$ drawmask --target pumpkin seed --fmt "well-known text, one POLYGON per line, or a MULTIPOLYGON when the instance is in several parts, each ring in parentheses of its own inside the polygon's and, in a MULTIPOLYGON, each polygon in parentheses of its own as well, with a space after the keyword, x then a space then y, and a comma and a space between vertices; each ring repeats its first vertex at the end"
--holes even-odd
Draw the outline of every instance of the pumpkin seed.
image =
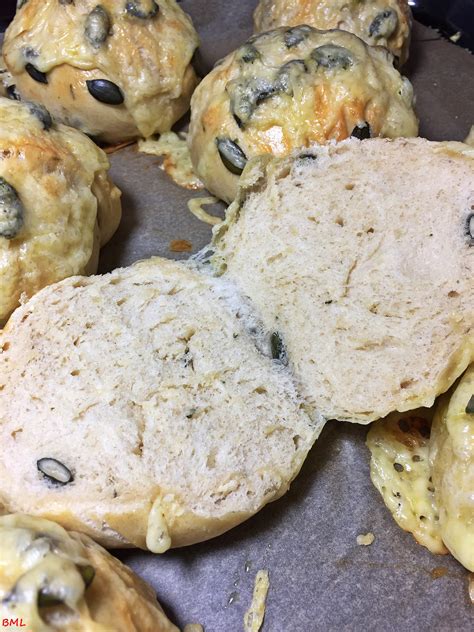
POLYGON ((37 460, 37 468, 48 480, 57 485, 61 485, 62 486, 73 482, 74 478, 72 472, 62 463, 56 459, 48 457, 37 460))
POLYGON ((291 60, 283 65, 278 72, 276 79, 276 92, 283 92, 291 96, 293 95, 293 86, 301 75, 307 72, 307 66, 303 60, 291 60))
POLYGON ((102 5, 97 5, 89 14, 86 19, 85 28, 85 35, 87 39, 94 48, 100 48, 105 41, 107 40, 111 26, 111 21, 108 13, 102 5))
POLYGON ((59 0, 59 4, 64 5, 70 5, 74 4, 74 0, 59 0))
POLYGON ((278 332, 273 332, 270 338, 270 342, 272 358, 279 361, 283 364, 288 365, 288 360, 286 350, 281 337, 278 332))
POLYGON ((37 67, 30 63, 25 64, 25 69, 32 79, 40 83, 48 84, 48 79, 46 73, 41 72, 37 67))
POLYGON ((241 61, 245 63, 252 63, 261 57, 261 55, 257 48, 251 44, 247 43, 239 49, 236 55, 237 61, 241 61))
POLYGON ((375 17, 369 27, 369 36, 376 39, 385 38, 389 38, 395 31, 398 25, 398 17, 396 12, 392 9, 386 9, 375 17))
POLYGON ((466 405, 465 412, 468 414, 474 414, 474 393, 470 398, 468 404, 466 405))
POLYGON ((243 151, 236 142, 231 140, 228 138, 216 138, 216 143, 219 154, 222 161, 227 170, 236 175, 240 175, 242 172, 247 162, 247 157, 243 151))
POLYGON ((86 590, 91 584, 94 579, 96 573, 94 567, 90 565, 78 565, 77 567, 85 584, 86 590))
POLYGON ((6 93, 7 91, 8 98, 13 99, 11 100, 21 101, 21 97, 16 87, 16 85, 12 84, 6 88, 6 93))
POLYGON ((308 35, 312 30, 311 26, 303 25, 290 28, 284 32, 284 42, 286 47, 290 48, 294 47, 298 45, 307 38, 308 35))
POLYGON ((474 245, 474 213, 472 213, 467 217, 466 224, 466 235, 470 238, 469 240, 469 244, 470 246, 474 245))
POLYGON ((24 223, 24 208, 22 203, 15 188, 7 182, 4 178, 0 177, 0 237, 8 239, 12 239, 17 236, 24 223))
POLYGON ((132 16, 141 19, 150 19, 156 16, 159 10, 159 6, 157 4, 154 0, 133 0, 126 2, 125 8, 127 13, 132 16))
POLYGON ((90 80, 86 81, 87 87, 90 94, 98 101, 110 105, 121 105, 124 101, 124 96, 120 88, 114 83, 105 79, 98 79, 96 80, 90 80))
POLYGON ((25 102, 31 114, 37 118, 43 126, 43 130, 49 131, 53 125, 53 121, 51 115, 47 109, 43 105, 33 102, 25 102))
POLYGON ((231 111, 240 128, 247 123, 253 114, 258 104, 277 93, 277 87, 271 82, 263 78, 253 77, 243 81, 233 83, 227 87, 230 96, 231 104, 231 111))
POLYGON ((16 5, 17 10, 21 9, 27 2, 29 0, 17 0, 17 7, 16 5))
POLYGON ((354 61, 353 56, 349 50, 338 45, 332 44, 328 44, 317 47, 313 50, 310 57, 320 66, 330 69, 342 69, 346 70, 353 65, 354 61))
POLYGON ((363 122, 357 124, 354 128, 351 133, 351 137, 358 138, 356 139, 363 140, 371 138, 371 130, 370 126, 368 122, 363 122))

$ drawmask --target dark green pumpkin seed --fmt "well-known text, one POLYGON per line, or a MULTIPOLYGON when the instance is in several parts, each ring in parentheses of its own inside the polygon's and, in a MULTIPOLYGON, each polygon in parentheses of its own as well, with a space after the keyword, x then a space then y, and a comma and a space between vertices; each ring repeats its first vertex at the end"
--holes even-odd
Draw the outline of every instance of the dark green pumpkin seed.
POLYGON ((468 403, 466 406, 465 410, 466 414, 474 414, 474 393, 470 398, 468 403))
POLYGON ((330 69, 342 69, 346 70, 353 65, 354 61, 353 56, 349 50, 340 46, 332 44, 326 44, 314 49, 311 54, 311 58, 320 66, 330 69))
POLYGON ((48 480, 57 485, 61 485, 62 486, 71 483, 74 479, 72 472, 62 463, 56 459, 48 457, 37 460, 37 468, 48 480))
POLYGON ((74 4, 74 0, 59 0, 59 4, 62 5, 70 5, 74 4))
POLYGON ((126 3, 125 8, 127 13, 132 16, 141 19, 150 19, 156 16, 159 10, 159 6, 157 4, 154 0, 131 0, 126 3))
POLYGON ((402 464, 398 463, 394 463, 393 465, 394 469, 398 472, 400 472, 404 471, 404 468, 402 464))
POLYGON ((240 127, 244 126, 249 120, 253 114, 257 106, 266 99, 274 95, 277 91, 277 87, 269 81, 262 78, 255 77, 236 83, 228 88, 231 104, 231 111, 239 126, 240 127))
POLYGON ((23 225, 24 221, 24 208, 22 203, 15 188, 7 182, 4 178, 0 177, 0 237, 8 239, 12 239, 17 236, 23 225))
POLYGON ((53 125, 53 121, 51 115, 47 109, 43 105, 33 102, 25 102, 30 111, 30 113, 38 119, 42 125, 44 130, 49 131, 53 125))
POLYGON ((231 140, 228 138, 217 138, 216 143, 219 154, 222 161, 227 170, 236 175, 240 175, 242 172, 247 162, 247 157, 243 151, 236 142, 231 140))
POLYGON ((93 566, 89 565, 78 565, 78 569, 85 584, 86 590, 91 584, 94 579, 96 572, 93 566))
POLYGON ((236 57, 237 61, 240 61, 244 63, 252 63, 261 57, 261 55, 257 48, 251 44, 247 43, 238 50, 236 57))
POLYGON ((25 69, 32 79, 40 83, 46 84, 48 83, 48 79, 46 74, 42 72, 31 63, 27 63, 25 66, 25 69))
POLYGON ((90 94, 98 101, 110 105, 121 105, 124 101, 124 96, 120 88, 114 83, 105 79, 98 79, 96 80, 90 80, 86 81, 87 87, 90 94))
POLYGON ((369 27, 369 36, 377 39, 390 37, 396 29, 398 24, 398 17, 396 12, 392 9, 386 9, 375 17, 369 27))
POLYGON ((107 40, 111 26, 111 21, 108 13, 102 5, 97 5, 89 14, 86 19, 85 28, 85 35, 87 39, 94 48, 100 48, 105 41, 107 40))
POLYGON ((354 128, 351 133, 351 137, 358 138, 356 139, 363 140, 371 138, 371 129, 369 123, 365 122, 359 123, 354 128))
POLYGON ((295 47, 305 40, 310 32, 312 31, 311 27, 304 25, 290 28, 284 32, 284 42, 286 47, 289 48, 295 47))
POLYGON ((285 347, 282 338, 278 332, 273 332, 270 338, 270 342, 272 358, 279 361, 284 364, 288 364, 288 360, 285 347))
POLYGON ((307 66, 303 60, 291 60, 282 66, 278 72, 276 79, 276 91, 285 93, 289 95, 293 95, 293 86, 300 76, 307 72, 307 66))
POLYGON ((21 97, 15 85, 14 84, 7 87, 6 90, 8 97, 9 98, 13 100, 20 101, 21 101, 21 97))
POLYGON ((37 604, 38 608, 56 607, 63 604, 64 602, 60 595, 57 595, 51 592, 48 586, 40 589, 38 593, 37 600, 37 604))
POLYGON ((466 236, 469 237, 469 245, 474 245, 474 213, 471 213, 467 218, 466 222, 466 226, 465 233, 466 231, 466 236))

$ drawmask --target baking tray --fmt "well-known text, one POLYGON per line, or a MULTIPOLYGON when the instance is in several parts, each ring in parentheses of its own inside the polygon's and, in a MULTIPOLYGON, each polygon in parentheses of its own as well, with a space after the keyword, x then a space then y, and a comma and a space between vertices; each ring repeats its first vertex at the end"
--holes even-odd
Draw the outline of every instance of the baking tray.
MULTIPOLYGON (((271 577, 263 632, 363 631, 466 630, 471 628, 473 610, 467 594, 468 572, 449 556, 433 556, 396 525, 369 478, 369 453, 365 445, 366 427, 334 422, 327 425, 287 495, 263 509, 257 516, 222 536, 202 544, 157 556, 135 551, 114 552, 153 586, 169 617, 181 627, 190 622, 201 622, 206 632, 241 632, 244 614, 250 603, 256 570, 267 568, 271 577), (370 531, 376 536, 373 545, 366 547, 356 545, 356 535, 370 531)), ((184 239, 190 241, 194 253, 210 242, 210 228, 188 213, 187 199, 204 195, 177 187, 159 168, 159 159, 138 153, 134 145, 110 155, 113 179, 123 192, 124 217, 117 234, 101 253, 100 272, 106 272, 156 254, 176 259, 189 257, 189 253, 171 252, 171 242, 184 239)), ((433 140, 463 140, 474 122, 474 57, 428 28, 415 23, 411 57, 405 71, 415 86, 422 135, 433 140)), ((256 3, 245 0, 235 3, 183 0, 180 5, 191 15, 203 41, 195 62, 201 72, 207 72, 215 61, 240 44, 252 32, 251 14, 256 3)), ((218 204, 214 210, 222 212, 225 206, 218 204)))

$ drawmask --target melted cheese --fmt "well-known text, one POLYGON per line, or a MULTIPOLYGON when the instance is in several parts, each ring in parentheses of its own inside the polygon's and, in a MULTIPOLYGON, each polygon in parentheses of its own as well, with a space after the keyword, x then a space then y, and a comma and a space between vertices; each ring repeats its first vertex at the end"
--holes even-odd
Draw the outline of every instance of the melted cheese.
POLYGON ((256 575, 254 588, 252 602, 244 617, 244 628, 245 632, 259 632, 264 621, 266 604, 266 600, 269 588, 269 574, 267 570, 259 570, 256 575))
POLYGON ((210 205, 219 202, 218 198, 212 196, 208 196, 210 197, 195 198, 188 200, 188 208, 191 213, 201 221, 211 225, 215 225, 219 224, 223 221, 221 218, 208 214, 202 207, 205 205, 210 205))
POLYGON ((367 546, 371 545, 374 541, 375 537, 373 533, 370 532, 366 534, 361 534, 357 536, 356 541, 359 546, 367 546))
POLYGON ((441 399, 434 418, 430 446, 430 456, 436 501, 439 507, 440 527, 443 540, 452 555, 470 571, 474 571, 474 412, 470 413, 472 406, 468 404, 474 395, 474 365, 465 373, 451 397, 447 395, 441 399))
POLYGON ((189 151, 186 140, 186 135, 179 136, 173 132, 168 132, 161 135, 159 140, 148 139, 139 141, 138 148, 140 152, 164 157, 163 164, 159 166, 171 177, 176 184, 184 188, 195 190, 203 189, 204 185, 194 172, 189 151))
POLYGON ((166 552, 171 546, 171 538, 168 531, 168 528, 162 507, 162 502, 161 498, 157 498, 153 504, 149 515, 146 539, 147 548, 154 553, 160 554, 166 552))
POLYGON ((371 453, 370 469, 372 482, 381 494, 386 505, 401 528, 412 533, 416 540, 434 553, 447 553, 442 540, 439 519, 439 512, 436 504, 433 484, 430 480, 429 439, 431 411, 421 410, 403 414, 397 413, 373 424, 367 436, 367 444, 371 453))
MULTIPOLYGON (((55 615, 64 626, 85 612, 86 608, 84 598, 86 588, 79 567, 90 566, 90 562, 84 557, 79 543, 70 538, 64 529, 48 521, 21 516, 5 516, 0 518, 0 618, 21 618, 31 631, 38 632, 48 632, 58 628, 49 626, 41 615, 38 597, 41 591, 60 597, 66 607, 55 615)), ((92 631, 92 627, 80 629, 92 631)))

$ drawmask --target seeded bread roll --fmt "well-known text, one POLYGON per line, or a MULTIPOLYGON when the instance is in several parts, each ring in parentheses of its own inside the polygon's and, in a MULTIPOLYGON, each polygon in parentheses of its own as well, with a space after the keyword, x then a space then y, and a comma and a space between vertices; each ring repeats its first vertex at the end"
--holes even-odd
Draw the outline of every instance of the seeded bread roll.
POLYGON ((282 26, 295 26, 306 24, 322 30, 338 28, 353 33, 372 46, 385 46, 402 64, 407 60, 411 31, 411 14, 407 0, 260 0, 254 14, 255 32, 262 32, 282 26))
POLYGON ((215 228, 214 244, 217 251, 214 262, 256 305, 267 328, 279 332, 292 368, 305 387, 305 393, 325 417, 367 424, 392 412, 432 406, 435 397, 448 389, 474 358, 474 149, 461 143, 433 143, 422 139, 374 140, 350 140, 339 144, 313 148, 284 159, 261 158, 249 164, 242 177, 239 195, 227 212, 226 223, 215 228))
POLYGON ((413 91, 410 82, 394 69, 391 56, 385 49, 369 47, 357 37, 344 31, 318 31, 308 26, 282 28, 252 38, 236 51, 225 58, 202 82, 193 95, 190 132, 188 139, 193 165, 210 192, 229 202, 235 198, 239 176, 248 159, 266 153, 285 156, 298 147, 307 146, 314 142, 322 144, 330 140, 342 140, 353 134, 361 138, 371 136, 415 136, 419 130, 413 107, 413 91))
POLYGON ((247 313, 230 284, 201 275, 187 266, 162 259, 153 259, 105 276, 69 279, 42 291, 15 312, 0 336, 0 438, 3 456, 0 462, 0 503, 4 511, 21 511, 56 520, 64 526, 87 533, 106 546, 138 546, 156 552, 208 539, 247 519, 267 503, 281 496, 289 487, 322 425, 310 420, 287 370, 279 359, 272 360, 270 339, 247 313))
POLYGON ((68 532, 54 522, 19 514, 0 517, 0 619, 20 619, 24 628, 31 632, 50 632, 57 630, 68 632, 179 632, 166 617, 157 601, 153 590, 127 567, 86 536, 73 532, 68 532))
POLYGON ((0 97, 0 271, 0 325, 18 305, 21 297, 29 297, 45 286, 72 275, 94 273, 97 269, 99 247, 108 241, 118 226, 121 214, 120 193, 107 176, 109 163, 105 153, 83 134, 71 128, 54 124, 48 111, 40 104, 16 102, 0 97))
POLYGON ((440 527, 443 540, 450 551, 469 571, 474 572, 474 397, 474 366, 471 366, 464 375, 450 398, 445 396, 439 404, 433 422, 430 445, 430 457, 433 483, 435 488, 435 498, 439 507, 440 527))
POLYGON ((14 20, 6 32, 3 50, 6 64, 22 97, 43 103, 57 119, 103 141, 112 143, 169 131, 173 124, 188 110, 191 94, 198 81, 190 62, 198 43, 198 37, 189 18, 173 0, 86 0, 79 2, 48 0, 27 0, 21 3, 14 20))

